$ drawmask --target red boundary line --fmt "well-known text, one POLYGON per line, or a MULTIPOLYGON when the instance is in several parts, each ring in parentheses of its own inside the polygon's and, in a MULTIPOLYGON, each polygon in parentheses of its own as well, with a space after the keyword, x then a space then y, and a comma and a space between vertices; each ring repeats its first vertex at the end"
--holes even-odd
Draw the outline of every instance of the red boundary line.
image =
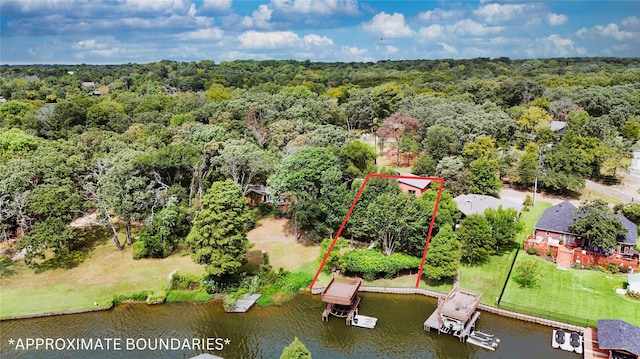
POLYGON ((319 267, 310 286, 312 289, 334 246, 341 234, 361 195, 369 179, 373 177, 378 178, 409 179, 439 181, 440 183, 433 211, 422 258, 416 282, 415 287, 418 288, 430 242, 433 228, 444 184, 444 178, 436 177, 424 177, 395 175, 372 174, 368 174, 365 178, 350 207, 343 221, 332 242, 319 267))

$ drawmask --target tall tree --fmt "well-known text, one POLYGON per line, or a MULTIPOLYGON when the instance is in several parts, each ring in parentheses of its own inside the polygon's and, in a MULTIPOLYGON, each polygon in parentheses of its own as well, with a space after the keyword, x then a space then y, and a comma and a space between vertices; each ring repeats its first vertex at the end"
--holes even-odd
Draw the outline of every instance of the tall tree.
POLYGON ((480 194, 497 195, 501 189, 502 183, 499 178, 498 169, 498 161, 495 159, 489 159, 485 157, 477 159, 470 163, 469 170, 469 182, 473 193, 480 194))
POLYGON ((571 227, 571 231, 583 237, 586 241, 586 246, 594 250, 600 248, 602 251, 607 252, 616 246, 618 236, 624 236, 626 230, 619 218, 615 217, 612 211, 604 200, 593 200, 595 201, 586 202, 581 205, 577 211, 578 217, 574 221, 571 227))
POLYGON ((493 237, 496 245, 506 245, 512 242, 516 234, 520 232, 523 228, 523 224, 518 219, 518 212, 512 208, 504 208, 500 206, 496 209, 490 208, 485 210, 484 214, 492 229, 493 237))
POLYGON ((311 207, 317 207, 323 185, 323 177, 326 172, 340 171, 336 156, 329 150, 324 148, 310 147, 301 149, 284 158, 276 167, 274 173, 268 180, 269 187, 273 189, 276 196, 290 199, 289 214, 294 223, 296 239, 300 238, 300 229, 314 225, 318 219, 318 209, 311 210, 311 207))
POLYGON ((394 114, 384 119, 382 126, 376 131, 377 135, 384 138, 391 138, 395 140, 394 144, 396 147, 396 166, 399 166, 399 157, 400 151, 399 142, 402 137, 417 138, 418 134, 418 131, 422 126, 417 119, 402 113, 394 113, 394 114))
POLYGON ((482 215, 476 214, 472 214, 463 219, 457 232, 461 242, 461 251, 462 259, 470 265, 477 262, 481 262, 487 259, 493 251, 495 243, 492 234, 490 225, 486 218, 482 215))
POLYGON ((251 215, 239 185, 229 180, 222 182, 215 182, 207 191, 203 199, 202 210, 197 213, 187 240, 193 252, 193 258, 196 263, 203 264, 209 274, 215 277, 221 277, 236 273, 241 265, 246 261, 246 255, 250 244, 247 239, 246 235, 251 218, 251 215))
POLYGON ((222 172, 231 178, 235 183, 240 185, 245 195, 254 178, 261 175, 266 176, 273 168, 274 159, 273 156, 256 145, 243 140, 232 140, 224 144, 219 156, 214 161, 220 165, 222 172))
POLYGON ((111 159, 106 162, 107 165, 105 174, 100 180, 98 190, 98 194, 106 203, 109 209, 125 222, 126 238, 128 244, 132 245, 131 224, 132 220, 142 219, 153 204, 154 188, 154 184, 139 161, 142 152, 127 150, 117 154, 111 159))
POLYGON ((461 256, 460 247, 460 243, 455 233, 449 224, 445 224, 432 239, 430 245, 425 261, 425 265, 424 272, 426 277, 433 280, 438 281, 444 278, 452 277, 456 275, 459 265, 461 256))

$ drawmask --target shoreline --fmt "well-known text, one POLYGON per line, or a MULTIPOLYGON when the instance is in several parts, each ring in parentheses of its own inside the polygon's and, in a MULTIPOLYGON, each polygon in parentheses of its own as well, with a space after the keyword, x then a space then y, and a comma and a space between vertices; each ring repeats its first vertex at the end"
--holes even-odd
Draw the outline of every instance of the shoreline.
MULTIPOLYGON (((503 309, 485 304, 480 304, 478 308, 482 311, 522 321, 534 323, 551 327, 560 328, 576 331, 583 331, 590 328, 531 315, 503 309)), ((152 305, 161 305, 168 302, 153 303, 149 303, 145 301, 138 301, 128 300, 120 303, 102 307, 73 309, 64 311, 29 314, 12 317, 0 318, 0 322, 18 320, 64 315, 78 314, 110 310, 119 304, 128 303, 134 303, 152 305)), ((405 295, 410 294, 417 295, 421 295, 433 298, 438 298, 446 296, 448 294, 420 288, 399 287, 362 286, 358 292, 362 292, 397 295, 405 295)), ((313 296, 320 294, 324 288, 320 287, 311 288, 309 287, 299 288, 298 292, 302 292, 309 293, 313 296)), ((206 301, 196 301, 194 300, 182 301, 182 303, 206 303, 220 299, 210 299, 206 301)))

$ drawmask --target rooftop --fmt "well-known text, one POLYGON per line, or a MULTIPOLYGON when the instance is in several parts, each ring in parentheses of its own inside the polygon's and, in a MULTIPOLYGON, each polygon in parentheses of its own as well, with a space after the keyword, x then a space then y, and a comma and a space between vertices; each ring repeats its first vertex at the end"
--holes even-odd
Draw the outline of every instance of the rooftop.
POLYGON ((418 179, 406 178, 397 178, 397 181, 422 190, 423 190, 430 185, 431 180, 424 179, 420 179, 419 176, 412 174, 405 174, 401 176, 415 177, 418 179))
POLYGON ((440 314, 462 321, 467 321, 472 316, 481 300, 482 294, 462 289, 458 287, 452 290, 444 300, 444 303, 440 304, 438 308, 440 314))
POLYGON ((522 210, 522 205, 507 199, 499 199, 491 196, 474 194, 464 194, 466 195, 461 195, 454 198, 459 210, 466 216, 473 214, 483 214, 488 209, 497 209, 501 206, 505 209, 510 208, 515 209, 518 213, 522 210))
POLYGON ((602 349, 625 351, 635 355, 640 356, 640 328, 621 320, 606 319, 608 320, 597 320, 599 347, 602 349))
POLYGON ((545 210, 540 218, 535 225, 535 229, 547 230, 564 233, 571 233, 570 228, 575 220, 578 216, 576 213, 577 209, 574 205, 567 201, 560 203, 545 210))
POLYGON ((621 214, 616 214, 616 217, 618 217, 626 230, 625 236, 620 236, 617 238, 617 242, 622 244, 633 245, 637 245, 638 233, 638 229, 637 225, 629 220, 621 214))
POLYGON ((567 122, 563 121, 555 121, 555 120, 550 122, 549 127, 551 131, 556 132, 561 130, 565 128, 567 124, 567 122))
POLYGON ((321 296, 323 301, 328 303, 344 305, 351 305, 361 284, 361 279, 357 278, 345 279, 340 279, 332 278, 328 285, 324 290, 321 296))

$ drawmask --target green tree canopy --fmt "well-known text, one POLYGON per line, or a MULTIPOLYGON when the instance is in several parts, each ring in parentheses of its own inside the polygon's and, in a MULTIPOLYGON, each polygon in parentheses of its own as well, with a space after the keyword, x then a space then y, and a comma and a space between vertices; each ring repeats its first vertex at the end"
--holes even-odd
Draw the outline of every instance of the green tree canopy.
POLYGON ((616 246, 618 236, 622 236, 626 234, 626 230, 619 218, 615 217, 612 211, 604 200, 596 200, 583 203, 579 208, 577 212, 579 216, 573 223, 571 227, 571 231, 586 239, 586 246, 594 250, 600 248, 602 251, 607 252, 616 246))
POLYGON ((247 251, 250 245, 246 236, 251 219, 251 215, 239 185, 229 180, 222 182, 215 182, 207 191, 202 201, 202 210, 197 213, 187 240, 193 252, 194 262, 204 265, 208 273, 215 277, 222 277, 236 273, 240 267, 246 260, 247 251))
POLYGON ((310 352, 300 340, 296 336, 294 340, 289 345, 285 347, 279 359, 311 359, 312 357, 310 352))
POLYGON ((432 239, 429 248, 425 261, 424 273, 427 278, 438 281, 444 278, 452 277, 456 275, 459 265, 461 256, 460 247, 460 243, 455 233, 449 224, 445 224, 432 239))
POLYGON ((468 216, 460 222, 460 227, 457 233, 461 242, 462 260, 466 261, 469 265, 487 260, 494 250, 495 242, 492 235, 491 226, 484 215, 473 214, 468 216))

